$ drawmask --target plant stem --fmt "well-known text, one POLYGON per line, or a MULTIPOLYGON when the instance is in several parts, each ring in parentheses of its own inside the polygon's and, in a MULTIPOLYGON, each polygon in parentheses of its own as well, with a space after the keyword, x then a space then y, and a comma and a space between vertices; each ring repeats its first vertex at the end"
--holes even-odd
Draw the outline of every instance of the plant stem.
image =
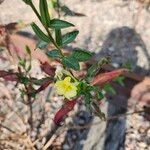
POLYGON ((35 7, 32 2, 31 2, 30 6, 40 21, 42 24, 41 17, 35 7))
POLYGON ((52 36, 48 28, 49 27, 47 27, 43 24, 41 20, 41 16, 39 14, 37 10, 33 4, 32 1, 30 5, 30 6, 38 18, 41 23, 45 29, 51 41, 55 47, 59 50, 62 55, 63 55, 63 54, 60 48, 55 41, 52 36))

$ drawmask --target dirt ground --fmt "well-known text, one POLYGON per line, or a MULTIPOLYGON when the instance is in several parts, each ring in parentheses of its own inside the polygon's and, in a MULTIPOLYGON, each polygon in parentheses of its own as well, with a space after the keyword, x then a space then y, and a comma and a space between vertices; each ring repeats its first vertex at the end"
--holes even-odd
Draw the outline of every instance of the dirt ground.
MULTIPOLYGON (((77 29, 79 29, 80 33, 77 39, 75 46, 82 47, 87 49, 98 53, 102 51, 98 57, 102 55, 111 54, 113 62, 119 64, 132 60, 133 62, 133 67, 138 66, 149 71, 150 67, 150 45, 149 41, 150 37, 150 31, 149 29, 150 25, 150 21, 149 8, 144 5, 135 1, 111 0, 66 0, 61 2, 66 5, 71 9, 77 12, 82 13, 86 15, 85 17, 65 17, 65 19, 70 21, 75 24, 77 29), (125 45, 127 38, 131 38, 131 42, 129 45, 125 45), (107 48, 105 45, 105 50, 103 53, 104 42, 106 43, 107 40, 107 48), (114 37, 110 37, 110 33, 114 32, 112 33, 114 37), (120 43, 120 45, 116 45, 115 43, 120 43), (122 34, 125 36, 121 38, 122 34), (112 38, 114 41, 110 41, 112 38)), ((21 20, 27 23, 37 20, 31 9, 22 2, 17 0, 5 0, 0 6, 0 23, 4 24, 21 20)), ((37 1, 34 2, 38 5, 37 1)))
MULTIPOLYGON (((96 53, 96 60, 103 56, 110 55, 112 59, 112 64, 116 67, 121 67, 124 63, 130 62, 134 72, 148 76, 150 73, 150 41, 149 43, 150 35, 150 12, 149 5, 140 3, 135 0, 129 1, 131 0, 62 0, 61 3, 66 5, 74 11, 85 14, 85 17, 78 17, 64 16, 65 20, 71 21, 80 32, 76 42, 70 45, 70 47, 82 47, 96 53)), ((104 150, 102 149, 111 150, 124 149, 124 144, 126 150, 150 150, 150 123, 144 119, 142 115, 135 114, 134 116, 130 116, 126 118, 119 118, 116 122, 104 123, 99 124, 99 125, 86 130, 78 131, 74 131, 70 130, 65 134, 62 141, 58 139, 59 143, 63 143, 62 149, 67 150, 71 149, 78 150, 84 149, 85 150, 104 150), (112 129, 116 134, 111 133, 112 129), (117 138, 119 142, 115 142, 117 138), (106 132, 106 126, 108 129, 106 132), (106 138, 108 142, 105 141, 106 138)), ((22 21, 26 23, 30 23, 37 20, 31 9, 20 0, 5 0, 0 6, 0 24, 6 24, 11 22, 22 21)), ((86 112, 85 108, 81 106, 82 107, 80 112, 76 114, 72 120, 77 125, 93 122, 97 122, 98 118, 89 119, 90 115, 86 112)), ((112 115, 125 110, 122 108, 117 108, 116 101, 106 103, 105 111, 112 115), (114 110, 109 113, 109 109, 114 110)), ((124 102, 134 101, 132 97, 125 97, 118 95, 117 99, 124 102)), ((30 26, 25 29, 25 31, 31 32, 30 26)), ((136 104, 129 109, 129 111, 134 110, 136 104)), ((53 107, 56 107, 58 103, 56 101, 53 107)), ((34 0, 35 4, 38 5, 38 1, 34 0)), ((36 71, 40 74, 40 70, 36 71)), ((141 108, 141 106, 137 106, 137 108, 141 108)), ((80 109, 79 107, 76 111, 80 109)))

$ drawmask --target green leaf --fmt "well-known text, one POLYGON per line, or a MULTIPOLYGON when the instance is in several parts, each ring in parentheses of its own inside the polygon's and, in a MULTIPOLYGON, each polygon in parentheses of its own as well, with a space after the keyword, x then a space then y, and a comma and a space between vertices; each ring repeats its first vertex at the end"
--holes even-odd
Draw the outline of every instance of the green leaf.
POLYGON ((75 16, 75 13, 66 6, 65 5, 61 7, 61 9, 65 14, 66 15, 75 16))
POLYGON ((36 85, 41 85, 45 82, 50 80, 54 80, 52 79, 54 78, 48 77, 40 79, 35 78, 31 78, 32 83, 36 85))
POLYGON ((95 63, 88 69, 87 74, 87 80, 91 80, 91 78, 93 78, 99 71, 104 64, 108 64, 110 62, 110 58, 109 57, 105 57, 101 59, 96 63, 95 63))
POLYGON ((28 73, 31 69, 32 68, 31 63, 30 63, 27 69, 27 71, 28 73))
POLYGON ((26 85, 29 83, 29 78, 22 76, 20 77, 21 83, 22 83, 26 85))
POLYGON ((33 0, 22 0, 28 5, 30 5, 32 1, 33 0))
POLYGON ((50 28, 59 29, 65 28, 69 27, 74 26, 74 25, 66 21, 61 20, 57 19, 52 19, 50 23, 50 27, 49 25, 50 28))
POLYGON ((37 44, 36 47, 41 49, 45 49, 48 45, 50 43, 48 43, 44 41, 40 40, 37 44))
POLYGON ((78 30, 74 30, 74 31, 68 33, 64 35, 63 34, 62 40, 62 44, 63 46, 68 44, 72 42, 74 39, 75 41, 75 39, 77 36, 79 32, 78 30))
POLYGON ((114 81, 115 81, 121 85, 122 86, 126 85, 124 83, 125 77, 124 76, 120 76, 114 79, 114 81))
POLYGON ((72 56, 73 57, 77 59, 78 61, 82 62, 83 61, 87 61, 88 60, 93 56, 91 52, 85 51, 86 50, 76 49, 78 50, 74 50, 72 56))
POLYGON ((29 47, 29 46, 26 45, 25 49, 26 49, 27 54, 31 55, 31 51, 29 47))
POLYGON ((127 68, 127 69, 132 70, 133 68, 132 69, 133 64, 133 61, 131 60, 129 60, 125 63, 124 63, 122 67, 127 68))
POLYGON ((99 92, 98 90, 97 95, 98 100, 102 100, 104 97, 103 93, 100 91, 99 92))
POLYGON ((105 84, 103 88, 105 90, 103 91, 109 92, 115 95, 116 93, 115 89, 108 83, 109 84, 105 84))
POLYGON ((75 16, 83 16, 81 17, 86 16, 84 14, 75 12, 73 11, 65 5, 60 7, 61 11, 65 13, 64 15, 75 16))
POLYGON ((73 57, 64 57, 62 60, 62 64, 67 67, 70 68, 74 69, 75 70, 79 70, 80 69, 79 62, 73 57))
POLYGON ((47 0, 40 0, 40 6, 39 4, 40 8, 41 19, 42 23, 46 26, 49 26, 50 24, 50 16, 48 10, 47 0))
POLYGON ((86 107, 90 110, 90 106, 92 95, 88 92, 86 93, 85 94, 85 99, 84 97, 86 107))
POLYGON ((20 58, 19 63, 19 65, 23 67, 24 69, 26 66, 26 59, 25 58, 23 59, 20 58))
POLYGON ((61 29, 55 29, 55 36, 56 42, 58 46, 62 46, 62 40, 61 29))
POLYGON ((49 57, 55 59, 63 57, 62 56, 59 50, 55 49, 53 50, 52 50, 48 52, 47 53, 47 54, 49 57))
POLYGON ((43 32, 35 23, 32 23, 31 26, 36 35, 42 40, 48 43, 50 42, 50 40, 48 36, 44 33, 43 32))

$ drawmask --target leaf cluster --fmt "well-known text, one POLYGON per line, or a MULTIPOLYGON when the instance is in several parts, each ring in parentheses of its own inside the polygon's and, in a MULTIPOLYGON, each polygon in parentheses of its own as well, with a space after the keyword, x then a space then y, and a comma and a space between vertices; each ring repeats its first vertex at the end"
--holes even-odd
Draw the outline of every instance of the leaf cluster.
MULTIPOLYGON (((48 4, 46 0, 39 0, 39 13, 37 10, 34 5, 33 6, 32 0, 29 1, 31 2, 25 1, 25 3, 27 3, 32 8, 42 25, 43 25, 44 29, 39 27, 38 25, 33 22, 31 25, 32 28, 35 33, 40 40, 41 41, 37 44, 37 48, 43 49, 47 47, 49 44, 53 44, 54 48, 45 53, 47 54, 47 55, 50 59, 55 60, 61 63, 66 72, 70 72, 66 75, 68 76, 68 75, 73 79, 77 80, 78 84, 78 93, 77 97, 83 96, 85 101, 85 103, 88 109, 95 113, 95 114, 101 118, 104 118, 104 114, 101 111, 99 107, 99 101, 101 101, 104 97, 104 91, 109 92, 116 94, 115 90, 113 88, 108 82, 116 77, 122 73, 124 71, 120 70, 108 73, 105 73, 101 76, 96 76, 99 72, 103 65, 110 63, 110 58, 108 57, 103 58, 98 61, 92 65, 87 69, 87 74, 81 79, 76 79, 72 73, 72 70, 76 71, 80 71, 80 62, 84 62, 88 61, 92 58, 93 54, 93 53, 81 48, 74 48, 72 52, 68 54, 64 53, 64 47, 72 42, 76 39, 79 32, 78 30, 74 29, 74 25, 70 22, 63 20, 59 18, 52 18, 52 15, 49 14, 48 4), (73 29, 69 32, 65 32, 63 31, 67 28, 73 29), (102 87, 96 85, 97 83, 101 84, 101 83, 105 85, 102 87)), ((76 14, 72 11, 66 6, 62 6, 59 2, 60 1, 53 0, 51 1, 52 6, 58 10, 58 13, 60 10, 65 12, 65 14, 75 15, 76 14)), ((122 85, 123 85, 123 78, 116 78, 115 81, 116 81, 122 85)), ((24 60, 19 63, 24 67, 24 60)), ((47 68, 45 67, 45 72, 49 72, 47 68)), ((29 48, 25 49, 30 53, 29 48)), ((42 85, 45 87, 46 85, 47 84, 42 85)), ((67 114, 69 111, 71 110, 67 110, 67 114)), ((60 117, 58 120, 61 119, 60 117)))

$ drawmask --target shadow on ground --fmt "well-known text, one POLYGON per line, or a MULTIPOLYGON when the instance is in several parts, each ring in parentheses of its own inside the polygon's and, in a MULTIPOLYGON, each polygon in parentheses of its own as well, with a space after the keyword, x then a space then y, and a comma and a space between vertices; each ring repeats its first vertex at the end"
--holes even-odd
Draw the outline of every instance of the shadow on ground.
MULTIPOLYGON (((84 149, 85 150, 117 150, 124 149, 125 136, 126 126, 126 118, 120 118, 115 120, 107 122, 107 124, 100 124, 98 129, 93 127, 89 129, 75 130, 69 130, 66 137, 64 144, 64 149, 80 150, 84 149), (94 134, 102 134, 98 136, 94 134), (105 125, 107 127, 101 127, 105 125), (102 128, 103 132, 101 130, 102 128)), ((121 27, 112 30, 108 35, 106 39, 103 44, 101 51, 96 55, 96 59, 99 59, 104 56, 111 56, 112 62, 115 66, 120 67, 124 64, 130 61, 133 71, 145 75, 149 73, 148 71, 142 68, 137 65, 138 59, 138 53, 137 48, 143 52, 144 56, 143 60, 146 60, 144 65, 147 65, 150 69, 150 57, 147 49, 141 37, 134 29, 127 27, 121 27)), ((108 95, 108 100, 107 112, 109 117, 120 114, 125 113, 127 110, 128 99, 130 98, 131 91, 133 86, 138 83, 130 79, 126 79, 125 87, 120 87, 122 86, 112 83, 117 91, 117 95, 108 95)), ((79 125, 84 125, 93 121, 95 118, 91 118, 90 114, 83 110, 78 112, 74 118, 74 124, 79 125)))

